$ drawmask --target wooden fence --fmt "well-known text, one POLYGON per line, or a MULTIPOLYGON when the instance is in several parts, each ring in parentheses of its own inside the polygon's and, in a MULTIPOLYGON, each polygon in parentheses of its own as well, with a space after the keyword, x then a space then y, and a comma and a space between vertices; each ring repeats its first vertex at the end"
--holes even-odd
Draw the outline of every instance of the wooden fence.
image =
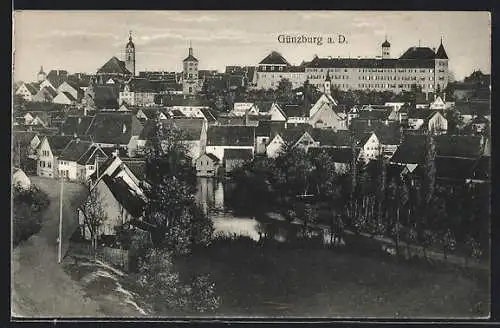
MULTIPOLYGON (((112 266, 120 269, 127 272, 129 269, 129 250, 102 246, 97 246, 95 254, 95 259, 99 260, 112 266)), ((92 257, 92 248, 90 243, 75 242, 71 242, 68 250, 67 257, 72 255, 77 256, 92 257)))

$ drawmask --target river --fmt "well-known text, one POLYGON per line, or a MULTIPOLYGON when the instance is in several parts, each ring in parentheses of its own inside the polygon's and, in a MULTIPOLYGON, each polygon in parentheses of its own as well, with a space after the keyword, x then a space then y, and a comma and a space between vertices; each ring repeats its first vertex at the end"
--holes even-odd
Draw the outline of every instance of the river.
POLYGON ((196 199, 206 215, 210 217, 214 223, 215 233, 223 233, 247 236, 255 240, 259 239, 258 229, 259 223, 253 215, 247 210, 236 210, 234 206, 229 205, 230 194, 235 190, 230 182, 225 182, 211 178, 198 178, 197 187, 196 199))

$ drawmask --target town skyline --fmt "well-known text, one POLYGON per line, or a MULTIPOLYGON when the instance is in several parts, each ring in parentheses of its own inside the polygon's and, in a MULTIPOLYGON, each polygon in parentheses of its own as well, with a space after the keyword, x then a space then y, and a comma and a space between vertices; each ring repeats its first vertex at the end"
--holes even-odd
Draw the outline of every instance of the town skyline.
POLYGON ((486 12, 336 12, 314 11, 288 12, 237 12, 203 11, 177 12, 171 11, 139 12, 55 12, 24 11, 14 13, 14 81, 29 81, 35 79, 41 65, 46 72, 55 69, 62 69, 72 72, 95 73, 110 57, 115 56, 122 61, 125 46, 131 30, 136 48, 136 72, 151 70, 182 71, 182 59, 187 56, 190 41, 200 64, 200 69, 224 71, 226 65, 256 66, 270 51, 278 51, 293 65, 298 65, 303 61, 310 61, 314 56, 329 57, 373 58, 380 55, 380 46, 386 36, 391 44, 391 58, 397 58, 411 46, 438 48, 441 38, 450 60, 450 68, 458 81, 477 69, 490 74, 491 64, 490 15, 486 12), (277 39, 281 34, 329 37, 341 34, 346 37, 347 44, 300 45, 294 44, 280 44, 277 39), (332 25, 325 24, 325 20, 333 20, 332 25), (33 53, 37 53, 37 59, 33 60, 33 53))

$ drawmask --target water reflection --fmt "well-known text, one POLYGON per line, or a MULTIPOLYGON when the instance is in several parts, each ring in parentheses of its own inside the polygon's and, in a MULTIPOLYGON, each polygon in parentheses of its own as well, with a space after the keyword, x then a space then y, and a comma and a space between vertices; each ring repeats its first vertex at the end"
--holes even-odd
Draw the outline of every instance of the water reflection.
MULTIPOLYGON (((256 204, 250 204, 246 201, 247 197, 243 195, 241 190, 237 191, 229 181, 223 181, 210 178, 198 178, 198 188, 196 196, 197 201, 206 215, 210 217, 214 224, 215 229, 215 233, 234 234, 249 237, 257 241, 262 237, 270 238, 280 242, 290 241, 302 237, 302 231, 301 226, 297 224, 290 224, 283 218, 276 220, 264 215, 265 209, 257 209, 256 204)), ((331 240, 330 231, 321 229, 312 231, 312 235, 316 238, 321 239, 324 244, 330 244, 331 240)))
POLYGON ((229 206, 226 202, 229 193, 233 192, 231 184, 211 178, 198 178, 198 187, 196 197, 197 201, 206 215, 212 219, 215 229, 215 233, 223 233, 240 235, 249 237, 255 240, 259 240, 259 234, 258 230, 259 222, 251 215, 247 213, 240 213, 236 214, 234 209, 229 206))

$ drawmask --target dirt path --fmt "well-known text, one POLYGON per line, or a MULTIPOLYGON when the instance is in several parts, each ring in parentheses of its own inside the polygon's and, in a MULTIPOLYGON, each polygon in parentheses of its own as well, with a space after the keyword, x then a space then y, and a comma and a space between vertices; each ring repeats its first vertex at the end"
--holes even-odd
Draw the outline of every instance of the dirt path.
MULTIPOLYGON (((38 186, 48 194, 51 202, 48 208, 43 212, 43 226, 40 232, 19 245, 12 252, 11 286, 12 294, 12 315, 22 317, 78 317, 97 316, 101 315, 98 303, 85 296, 79 285, 70 278, 64 271, 62 265, 57 263, 57 241, 59 218, 59 184, 57 180, 31 177, 33 183, 38 186)), ((75 220, 76 205, 83 195, 83 187, 77 184, 65 183, 65 188, 63 208, 63 214, 64 220, 75 220)))

